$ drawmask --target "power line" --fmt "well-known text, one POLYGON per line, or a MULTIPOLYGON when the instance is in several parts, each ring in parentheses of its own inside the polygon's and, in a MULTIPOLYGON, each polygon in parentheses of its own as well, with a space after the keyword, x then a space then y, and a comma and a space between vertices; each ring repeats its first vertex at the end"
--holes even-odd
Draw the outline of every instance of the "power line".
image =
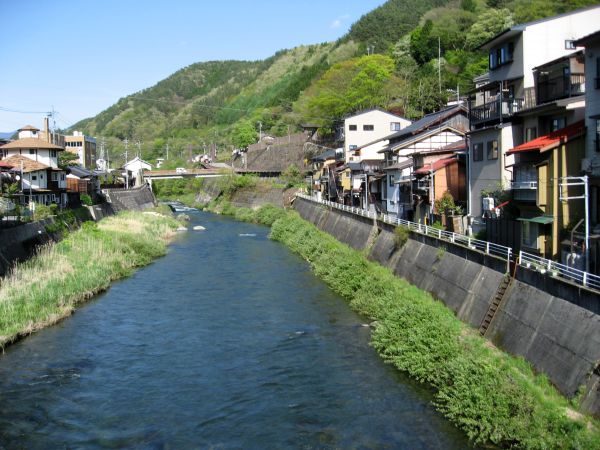
POLYGON ((28 111, 18 110, 2 107, 0 105, 0 111, 5 112, 17 113, 26 114, 51 114, 51 111, 28 111))

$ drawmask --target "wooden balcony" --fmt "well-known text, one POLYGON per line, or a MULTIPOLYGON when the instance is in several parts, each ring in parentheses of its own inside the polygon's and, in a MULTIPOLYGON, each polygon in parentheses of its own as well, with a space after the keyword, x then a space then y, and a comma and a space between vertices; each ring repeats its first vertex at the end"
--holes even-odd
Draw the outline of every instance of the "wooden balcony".
POLYGON ((525 108, 525 99, 521 98, 510 98, 508 99, 498 99, 489 101, 481 105, 472 106, 470 110, 470 119, 472 124, 476 125, 491 121, 502 121, 503 119, 510 118, 511 116, 525 108))

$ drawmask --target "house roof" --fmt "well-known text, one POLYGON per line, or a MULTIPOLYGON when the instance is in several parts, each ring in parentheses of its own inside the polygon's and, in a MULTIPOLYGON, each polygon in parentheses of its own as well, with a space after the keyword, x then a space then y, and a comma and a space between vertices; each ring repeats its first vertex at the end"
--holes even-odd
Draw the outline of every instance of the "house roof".
POLYGON ((538 151, 542 152, 553 149, 563 143, 565 143, 572 139, 582 136, 585 132, 585 124, 584 120, 581 120, 563 128, 524 143, 509 150, 506 154, 508 155, 516 153, 534 151, 538 151))
POLYGON ((588 7, 582 8, 557 15, 540 19, 522 24, 518 24, 499 33, 480 45, 476 50, 489 49, 502 37, 511 37, 522 33, 527 27, 556 19, 589 10, 595 9, 599 7, 598 5, 593 5, 588 7))
POLYGON ((467 114, 467 110, 465 106, 461 105, 454 105, 454 106, 432 113, 426 115, 422 118, 403 129, 387 137, 387 139, 394 139, 417 134, 440 123, 461 111, 467 114))
POLYGON ((454 143, 452 143, 446 146, 441 148, 437 151, 443 152, 452 151, 460 151, 467 150, 468 148, 465 138, 454 143))
POLYGON ((71 174, 79 178, 86 178, 94 176, 93 172, 83 167, 79 166, 68 166, 68 170, 69 170, 71 174))
POLYGON ((402 170, 410 167, 413 165, 413 161, 412 157, 410 157, 406 160, 401 162, 398 162, 392 165, 386 167, 381 170, 387 171, 396 170, 402 170))
POLYGON ((131 160, 127 162, 123 165, 124 168, 134 163, 139 161, 141 163, 151 167, 151 164, 146 161, 141 159, 141 158, 137 156, 131 160))
POLYGON ((453 157, 449 158, 446 158, 435 161, 433 164, 428 164, 414 171, 414 174, 419 175, 425 175, 431 173, 432 171, 435 172, 442 168, 443 168, 455 163, 458 163, 458 159, 453 157))
POLYGON ((593 33, 580 38, 574 42, 576 46, 585 46, 596 41, 600 40, 600 30, 593 33))
POLYGON ((312 161, 319 162, 326 161, 324 160, 331 159, 335 159, 336 157, 336 150, 334 149, 330 149, 312 158, 312 161))
MULTIPOLYGON (((438 128, 429 129, 425 130, 420 133, 413 135, 408 136, 401 140, 389 145, 388 148, 393 151, 399 150, 405 147, 414 143, 435 135, 443 131, 451 131, 455 133, 460 135, 464 135, 466 133, 448 125, 446 125, 438 128)), ((386 151, 385 149, 378 153, 383 153, 386 151)), ((438 150, 441 148, 437 148, 434 150, 438 150)))
POLYGON ((48 166, 33 160, 21 155, 13 155, 2 160, 5 164, 9 164, 16 168, 20 168, 22 162, 23 172, 25 173, 37 171, 42 170, 47 170, 52 168, 48 166))
POLYGON ((31 125, 26 125, 19 129, 17 130, 19 131, 40 131, 39 129, 31 125))
POLYGON ((0 147, 2 149, 48 149, 52 150, 63 151, 64 148, 50 143, 41 139, 35 138, 25 138, 21 139, 18 139, 1 146, 0 147))
POLYGON ((6 168, 10 169, 14 167, 14 165, 6 162, 7 161, 1 160, 0 161, 0 168, 6 168))
POLYGON ((364 114, 369 112, 376 111, 382 112, 395 117, 407 120, 409 120, 390 112, 379 107, 371 107, 373 108, 369 108, 357 111, 349 114, 343 117, 344 120, 364 114))

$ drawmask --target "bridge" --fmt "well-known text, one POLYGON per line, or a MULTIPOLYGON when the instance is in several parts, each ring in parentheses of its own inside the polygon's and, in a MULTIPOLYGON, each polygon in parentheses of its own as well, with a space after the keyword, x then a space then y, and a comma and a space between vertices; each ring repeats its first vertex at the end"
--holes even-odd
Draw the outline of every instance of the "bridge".
POLYGON ((186 168, 185 170, 145 170, 143 173, 143 178, 149 181, 165 179, 201 178, 222 177, 224 174, 222 169, 200 168, 190 169, 186 168))

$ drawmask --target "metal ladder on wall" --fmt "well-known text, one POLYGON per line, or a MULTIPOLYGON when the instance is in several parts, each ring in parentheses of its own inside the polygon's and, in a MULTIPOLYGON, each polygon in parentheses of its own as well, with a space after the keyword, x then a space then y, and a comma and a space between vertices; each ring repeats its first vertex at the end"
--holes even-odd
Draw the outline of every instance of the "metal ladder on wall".
POLYGON ((502 280, 499 286, 484 318, 479 328, 479 332, 481 336, 485 336, 486 333, 509 287, 513 278, 507 273, 502 280))

